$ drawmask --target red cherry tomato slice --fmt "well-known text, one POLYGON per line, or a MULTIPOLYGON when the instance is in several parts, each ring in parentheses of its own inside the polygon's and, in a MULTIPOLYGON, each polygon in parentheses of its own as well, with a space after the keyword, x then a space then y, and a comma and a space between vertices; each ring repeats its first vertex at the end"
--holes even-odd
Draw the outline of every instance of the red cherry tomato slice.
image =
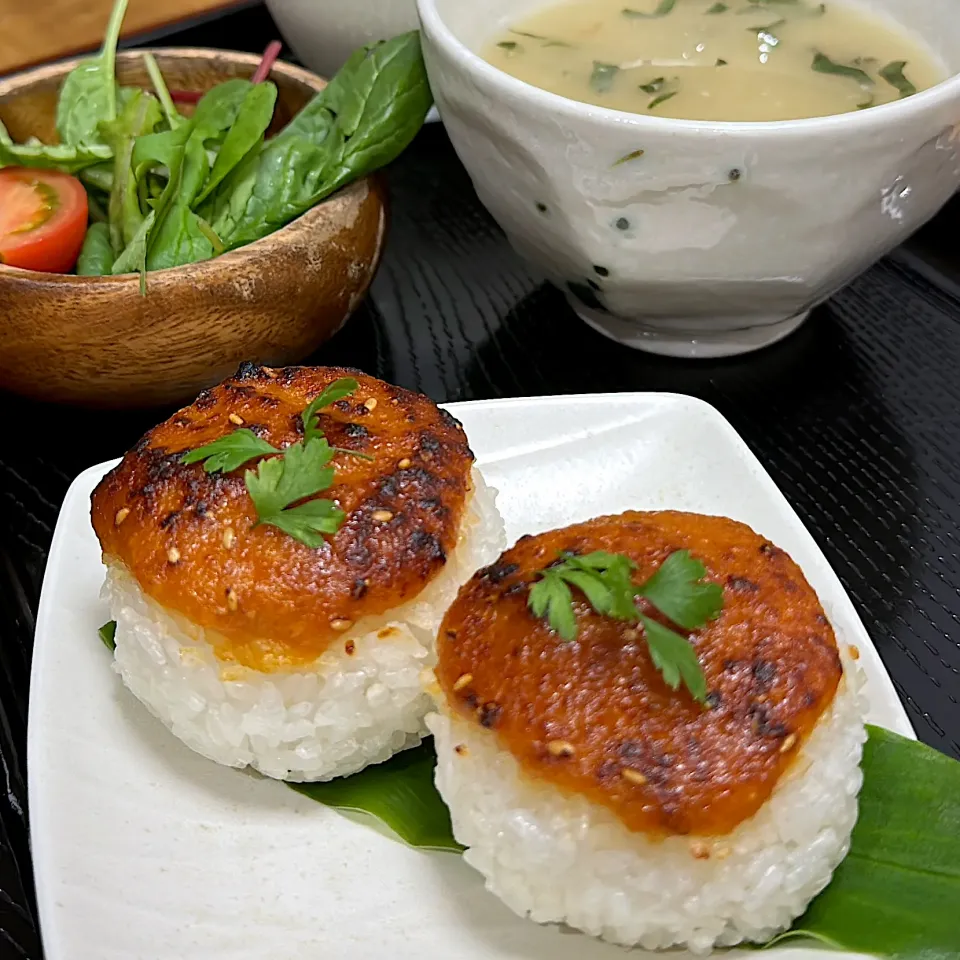
POLYGON ((65 274, 75 266, 86 233, 88 214, 87 196, 83 185, 75 177, 52 171, 14 167, 0 168, 0 263, 31 270, 65 274))

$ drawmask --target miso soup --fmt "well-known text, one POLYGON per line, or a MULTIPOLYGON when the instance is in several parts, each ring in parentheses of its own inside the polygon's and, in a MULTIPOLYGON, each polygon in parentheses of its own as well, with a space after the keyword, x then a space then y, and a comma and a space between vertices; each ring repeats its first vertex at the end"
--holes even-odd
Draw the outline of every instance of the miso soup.
POLYGON ((762 121, 804 118, 862 110, 916 93, 942 81, 948 73, 920 39, 885 17, 849 3, 817 3, 801 0, 577 0, 545 8, 502 29, 483 47, 483 56, 492 64, 523 81, 569 98, 634 113, 713 121, 762 121))

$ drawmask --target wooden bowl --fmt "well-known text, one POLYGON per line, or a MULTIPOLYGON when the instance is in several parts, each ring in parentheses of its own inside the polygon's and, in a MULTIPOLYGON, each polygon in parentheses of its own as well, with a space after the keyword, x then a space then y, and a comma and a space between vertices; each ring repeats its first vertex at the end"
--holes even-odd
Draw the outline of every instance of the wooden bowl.
MULTIPOLYGON (((207 261, 147 274, 147 296, 141 296, 138 276, 80 277, 27 271, 0 265, 0 387, 37 399, 99 407, 152 406, 190 400, 201 389, 225 378, 245 359, 279 367, 301 359, 338 331, 363 298, 378 266, 386 227, 385 191, 376 177, 357 181, 270 236, 207 261)), ((0 119, 17 142, 35 135, 45 142, 55 142, 55 107, 60 83, 78 60, 42 67, 0 82, 0 119)), ((260 58, 240 53, 200 49, 175 48, 152 50, 172 91, 204 91, 225 79, 251 76, 260 58)), ((281 129, 326 81, 302 69, 277 62, 270 75, 279 92, 271 133, 281 129)), ((118 54, 117 70, 120 83, 150 86, 140 51, 118 54)))

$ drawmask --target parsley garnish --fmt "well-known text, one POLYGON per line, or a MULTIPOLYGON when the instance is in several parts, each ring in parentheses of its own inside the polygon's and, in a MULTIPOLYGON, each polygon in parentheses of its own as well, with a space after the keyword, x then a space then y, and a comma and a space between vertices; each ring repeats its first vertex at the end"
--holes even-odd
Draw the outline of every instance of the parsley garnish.
POLYGON ((189 451, 181 457, 181 462, 188 464, 204 461, 204 470, 208 473, 233 471, 252 459, 267 454, 281 452, 247 428, 241 428, 202 447, 189 451))
POLYGON ((723 606, 722 587, 705 581, 706 568, 685 549, 671 554, 645 583, 637 586, 631 578, 636 566, 627 556, 601 551, 579 556, 566 552, 560 554, 557 562, 539 572, 539 580, 530 587, 528 606, 537 618, 543 617, 564 641, 574 642, 578 632, 571 588, 578 588, 598 613, 620 620, 637 622, 641 625, 653 662, 670 688, 676 690, 682 682, 698 702, 705 702, 707 694, 706 679, 693 647, 684 636, 643 614, 637 607, 637 598, 643 598, 674 624, 691 632, 719 616, 723 606))
POLYGON ((324 389, 302 412, 304 438, 280 451, 245 428, 239 429, 203 447, 188 452, 181 457, 182 462, 188 464, 204 461, 204 468, 207 473, 233 471, 251 460, 271 453, 281 455, 261 460, 257 468, 245 471, 245 483, 257 513, 257 523, 275 526, 306 545, 315 548, 322 544, 324 535, 335 534, 346 515, 332 500, 316 499, 293 505, 328 488, 333 482, 335 470, 329 463, 337 452, 349 453, 367 459, 374 459, 359 452, 331 446, 318 425, 318 411, 351 394, 359 386, 354 378, 341 378, 324 389))

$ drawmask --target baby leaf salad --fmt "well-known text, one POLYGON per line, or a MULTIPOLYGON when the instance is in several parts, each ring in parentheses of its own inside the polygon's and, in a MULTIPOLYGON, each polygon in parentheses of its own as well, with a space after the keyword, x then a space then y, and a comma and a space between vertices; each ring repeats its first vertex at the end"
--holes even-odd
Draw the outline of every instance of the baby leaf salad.
POLYGON ((114 54, 128 0, 116 0, 101 53, 81 63, 64 79, 55 116, 60 143, 15 142, 0 123, 0 194, 0 208, 19 210, 16 220, 0 217, 0 261, 14 266, 90 275, 140 273, 143 291, 146 272, 204 260, 259 239, 282 227, 349 183, 388 164, 406 148, 420 128, 432 103, 417 31, 357 50, 330 82, 276 136, 268 136, 278 93, 265 62, 251 80, 233 78, 197 97, 169 91, 157 63, 149 53, 142 54, 152 90, 117 85, 114 54), (189 117, 180 112, 176 102, 197 101, 189 117), (67 223, 73 232, 66 238, 61 223, 67 223))

